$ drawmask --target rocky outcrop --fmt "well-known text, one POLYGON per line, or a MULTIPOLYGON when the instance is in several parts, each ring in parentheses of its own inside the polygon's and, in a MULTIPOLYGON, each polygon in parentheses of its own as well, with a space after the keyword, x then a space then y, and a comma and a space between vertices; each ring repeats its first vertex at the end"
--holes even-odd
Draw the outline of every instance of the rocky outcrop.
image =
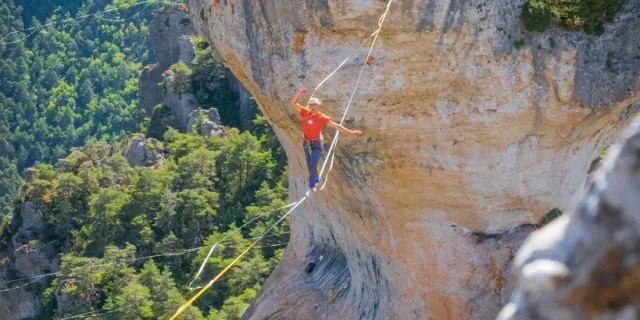
MULTIPOLYGON (((28 245, 24 245, 15 249, 13 256, 15 261, 13 267, 17 273, 24 277, 32 277, 59 271, 60 267, 60 263, 59 259, 51 259, 47 253, 44 245, 39 244, 34 246, 28 245)), ((35 282, 45 283, 47 279, 44 277, 35 282)))
POLYGON ((155 13, 150 28, 150 34, 156 58, 158 63, 144 68, 140 78, 140 103, 149 116, 155 106, 163 103, 171 109, 176 127, 184 132, 191 130, 188 126, 189 116, 197 106, 196 100, 192 93, 176 93, 172 85, 174 74, 169 68, 174 64, 180 61, 190 65, 195 56, 194 44, 191 37, 194 33, 193 27, 188 15, 180 5, 167 5, 162 10, 155 13))
POLYGON ((193 53, 186 55, 185 50, 193 52, 193 46, 186 46, 183 40, 183 36, 193 35, 195 32, 192 22, 181 4, 167 4, 160 10, 155 12, 151 23, 149 26, 149 30, 155 57, 159 68, 163 70, 167 70, 172 65, 180 61, 181 57, 193 56, 193 53))
POLYGON ((640 198, 640 127, 636 127, 635 134, 609 151, 607 158, 594 177, 576 210, 557 219, 544 228, 530 235, 515 259, 515 269, 518 276, 518 288, 511 301, 503 310, 497 319, 638 319, 640 315, 640 296, 637 289, 640 284, 640 198))
POLYGON ((163 90, 161 86, 163 82, 162 74, 164 71, 152 65, 144 67, 139 78, 139 101, 141 108, 145 111, 146 115, 151 115, 155 106, 164 102, 163 90))
MULTIPOLYGON (((0 252, 0 319, 20 319, 34 317, 38 314, 42 303, 33 287, 47 282, 50 278, 44 277, 18 281, 12 281, 17 278, 30 277, 58 271, 60 267, 60 259, 52 259, 47 253, 43 244, 39 241, 43 236, 46 227, 49 210, 41 199, 26 199, 15 212, 12 221, 12 228, 13 232, 10 245, 4 252, 0 252), (2 289, 17 288, 7 291, 2 291, 2 289), (30 286, 19 287, 26 284, 30 286)), ((30 169, 31 173, 34 174, 34 169, 30 169)))
POLYGON ((196 109, 189 115, 189 119, 187 127, 187 131, 188 133, 192 132, 193 127, 197 121, 200 121, 200 134, 205 136, 210 137, 214 136, 219 137, 224 135, 224 127, 220 124, 221 122, 219 114, 217 109, 213 108, 208 110, 196 109))
POLYGON ((180 52, 178 60, 188 64, 192 64, 191 63, 195 57, 194 43, 190 35, 182 35, 178 40, 179 48, 180 48, 179 52, 180 52))
POLYGON ((37 316, 42 305, 41 300, 33 293, 24 288, 14 290, 0 293, 0 319, 23 319, 37 316))
POLYGON ((172 111, 175 121, 175 126, 183 132, 188 132, 189 115, 197 108, 197 102, 193 94, 189 92, 181 93, 176 92, 172 84, 173 83, 174 75, 171 70, 168 70, 163 74, 165 90, 164 102, 172 111))
POLYGON ((12 243, 15 250, 25 244, 30 240, 35 239, 39 239, 42 234, 47 223, 46 219, 49 213, 46 204, 40 199, 31 199, 22 203, 21 204, 12 222, 13 223, 18 225, 16 231, 12 237, 12 243))
POLYGON ((131 166, 151 166, 164 163, 164 157, 162 145, 158 140, 151 138, 145 139, 145 137, 140 135, 133 136, 129 145, 128 149, 124 151, 123 155, 131 166))
POLYGON ((164 102, 164 93, 160 84, 164 81, 163 74, 172 65, 180 61, 190 63, 195 55, 193 44, 188 36, 194 34, 193 26, 186 11, 179 5, 165 5, 162 9, 156 12, 150 25, 149 30, 157 64, 145 67, 141 74, 139 84, 139 97, 140 105, 149 116, 155 106, 164 102))
MULTIPOLYGON (((640 50, 633 43, 640 42, 640 2, 631 0, 600 37, 554 29, 542 34, 521 34, 520 8, 524 1, 451 1, 394 1, 348 115, 346 125, 361 129, 365 134, 357 138, 343 135, 337 147, 336 163, 325 189, 313 195, 291 218, 291 240, 284 256, 243 317, 247 319, 486 319, 495 317, 512 284, 503 275, 502 290, 496 290, 496 274, 508 274, 508 254, 527 233, 523 231, 491 247, 477 243, 472 239, 508 233, 538 220, 554 207, 567 212, 577 191, 582 189, 589 166, 599 151, 616 137, 640 108, 640 50), (333 258, 322 260, 311 274, 304 273, 306 253, 317 247, 333 258)), ((210 40, 227 66, 250 91, 275 130, 289 158, 291 200, 301 198, 306 191, 306 166, 300 144, 300 121, 287 101, 303 85, 313 88, 349 55, 354 57, 317 92, 326 113, 339 119, 368 49, 359 45, 375 28, 387 1, 350 0, 240 1, 189 0, 190 16, 198 32, 210 40)))
MULTIPOLYGON (((180 61, 190 65, 195 57, 194 43, 191 37, 194 33, 191 21, 181 5, 167 5, 160 11, 156 13, 150 26, 150 34, 158 63, 144 68, 140 76, 139 89, 140 104, 147 114, 151 114, 155 106, 163 103, 169 107, 173 113, 176 127, 184 132, 190 131, 189 116, 198 106, 194 96, 191 92, 176 93, 171 84, 174 74, 168 69, 174 64, 180 61)), ((227 70, 228 88, 238 96, 236 106, 239 110, 240 122, 241 129, 248 129, 252 127, 252 121, 256 113, 257 107, 250 94, 242 84, 231 72, 227 70)), ((218 130, 210 122, 205 130, 213 129, 218 130)), ((221 121, 213 121, 218 125, 221 121)))

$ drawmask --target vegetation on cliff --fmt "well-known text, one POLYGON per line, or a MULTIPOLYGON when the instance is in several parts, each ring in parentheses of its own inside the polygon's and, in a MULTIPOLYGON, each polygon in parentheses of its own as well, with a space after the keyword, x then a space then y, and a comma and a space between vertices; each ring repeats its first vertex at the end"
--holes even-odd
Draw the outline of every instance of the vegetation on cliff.
POLYGON ((598 35, 604 33, 604 24, 613 21, 614 17, 624 7, 624 0, 529 0, 523 5, 522 17, 527 31, 538 32, 542 32, 549 28, 552 21, 552 17, 556 17, 558 21, 559 27, 565 30, 579 30, 591 34, 598 35))

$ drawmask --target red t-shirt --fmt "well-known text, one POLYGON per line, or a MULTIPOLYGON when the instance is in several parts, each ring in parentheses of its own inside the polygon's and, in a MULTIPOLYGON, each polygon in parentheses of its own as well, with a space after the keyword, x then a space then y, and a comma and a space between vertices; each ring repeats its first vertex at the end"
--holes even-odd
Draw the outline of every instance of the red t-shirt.
POLYGON ((300 116, 302 117, 302 121, 303 131, 306 138, 312 140, 319 139, 323 126, 329 123, 331 119, 329 116, 327 116, 320 112, 313 114, 311 110, 307 108, 302 107, 300 111, 300 116))

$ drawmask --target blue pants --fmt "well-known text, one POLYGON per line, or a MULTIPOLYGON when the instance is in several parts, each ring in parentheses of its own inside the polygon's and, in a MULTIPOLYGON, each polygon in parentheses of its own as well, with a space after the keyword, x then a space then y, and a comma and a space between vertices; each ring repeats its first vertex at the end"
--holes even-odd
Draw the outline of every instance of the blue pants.
POLYGON ((309 174, 309 188, 314 188, 320 180, 317 166, 322 154, 323 148, 323 141, 311 145, 308 141, 303 143, 303 146, 308 168, 309 174))

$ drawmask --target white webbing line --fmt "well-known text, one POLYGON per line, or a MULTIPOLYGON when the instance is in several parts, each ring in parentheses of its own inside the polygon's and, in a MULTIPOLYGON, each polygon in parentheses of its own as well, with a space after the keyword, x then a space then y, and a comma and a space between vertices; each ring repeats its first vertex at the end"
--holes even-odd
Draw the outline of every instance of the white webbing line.
MULTIPOLYGON (((376 41, 378 35, 382 27, 382 24, 393 0, 390 0, 388 4, 385 12, 380 18, 378 22, 378 29, 362 42, 363 45, 373 37, 373 42, 369 50, 367 57, 359 74, 353 91, 351 95, 340 122, 341 126, 343 123, 358 86, 363 73, 376 41)), ((306 192, 305 196, 296 202, 291 203, 286 206, 279 208, 273 210, 267 214, 256 217, 252 219, 239 228, 240 229, 259 218, 280 210, 291 207, 293 207, 289 210, 257 239, 263 238, 274 228, 288 216, 302 203, 312 195, 310 190, 306 192)), ((193 282, 199 278, 213 252, 219 243, 227 239, 231 235, 227 235, 223 239, 212 245, 206 257, 200 267, 198 272, 192 281, 189 283, 188 288, 191 290, 202 288, 192 288, 193 282)), ((350 55, 332 72, 318 84, 312 93, 311 98, 319 88, 339 70, 340 70, 351 57, 350 55)), ((331 147, 327 155, 332 154, 333 149, 337 143, 339 130, 332 142, 331 147)), ((321 176, 327 164, 327 159, 325 159, 319 176, 321 176)))
MULTIPOLYGON (((230 233, 212 245, 206 257, 203 261, 197 273, 194 277, 192 281, 188 285, 188 290, 194 290, 202 287, 194 288, 193 289, 192 285, 200 276, 204 269, 209 259, 217 246, 224 241, 230 237, 233 233, 230 233)), ((288 208, 296 205, 300 201, 292 203, 287 205, 273 210, 267 213, 259 215, 250 220, 240 227, 239 228, 240 231, 242 229, 251 223, 258 219, 266 216, 274 212, 288 208)), ((257 239, 263 237, 263 236, 256 238, 257 239)))
MULTIPOLYGON (((348 102, 340 122, 339 124, 342 125, 345 119, 358 87, 360 81, 370 57, 383 23, 389 10, 391 4, 394 0, 390 0, 387 5, 386 11, 380 18, 378 24, 378 29, 371 35, 375 35, 373 42, 370 48, 367 56, 363 64, 348 102)), ((329 150, 326 157, 331 157, 330 166, 322 186, 320 190, 324 189, 327 183, 330 171, 332 170, 335 156, 335 152, 333 151, 337 143, 339 137, 340 131, 337 131, 335 135, 329 150)), ((327 163, 326 159, 320 172, 320 176, 321 178, 327 163)))
MULTIPOLYGON (((189 284, 188 287, 189 290, 194 290, 199 289, 202 287, 193 288, 192 285, 201 275, 209 259, 217 246, 222 242, 228 238, 232 234, 229 234, 222 239, 211 246, 209 251, 206 257, 203 261, 197 273, 189 284)), ((296 206, 305 200, 311 195, 308 191, 304 197, 297 201, 289 204, 285 206, 275 209, 265 214, 257 216, 238 228, 242 229, 251 223, 259 218, 266 216, 274 212, 278 211, 294 206, 296 206)), ((314 90, 311 96, 312 97, 318 89, 338 71, 342 68, 345 64, 353 55, 350 55, 332 72, 319 83, 314 90)), ((294 210, 289 210, 284 216, 269 229, 269 231, 274 227, 284 218, 290 214, 294 210)), ((368 38, 363 41, 363 44, 376 34, 374 31, 368 38)), ((265 237, 266 233, 261 237, 265 237)))

